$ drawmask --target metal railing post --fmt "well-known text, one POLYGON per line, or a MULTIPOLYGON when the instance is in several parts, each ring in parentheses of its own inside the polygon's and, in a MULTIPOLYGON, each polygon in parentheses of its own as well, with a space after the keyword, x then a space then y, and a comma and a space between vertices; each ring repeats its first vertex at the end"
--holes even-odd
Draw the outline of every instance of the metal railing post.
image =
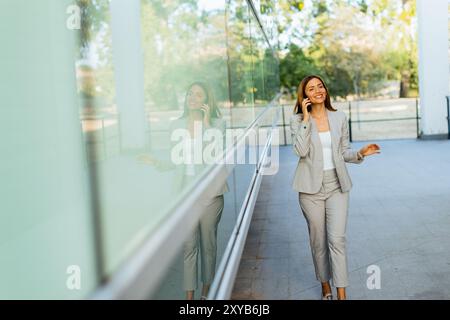
POLYGON ((419 126, 419 118, 418 103, 418 99, 416 96, 416 102, 415 100, 416 104, 416 133, 418 139, 420 137, 419 126))
POLYGON ((450 97, 448 96, 446 96, 447 104, 447 116, 448 132, 448 139, 450 139, 450 104, 449 99, 450 97))
POLYGON ((282 123, 283 127, 284 141, 284 145, 287 145, 286 127, 285 117, 284 106, 285 105, 281 105, 282 111, 282 121, 283 119, 282 123))
POLYGON ((351 101, 349 101, 349 117, 348 121, 349 129, 349 139, 351 143, 353 141, 352 136, 352 129, 351 112, 351 101))

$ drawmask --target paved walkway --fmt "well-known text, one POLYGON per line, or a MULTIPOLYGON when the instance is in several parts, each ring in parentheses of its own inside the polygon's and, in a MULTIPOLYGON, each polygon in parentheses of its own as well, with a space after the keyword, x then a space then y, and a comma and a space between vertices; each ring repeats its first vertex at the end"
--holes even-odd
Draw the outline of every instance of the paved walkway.
MULTIPOLYGON (((349 218, 347 228, 347 242, 350 284, 347 295, 349 299, 450 299, 450 140, 431 141, 409 140, 375 141, 382 147, 382 153, 368 158, 360 165, 347 164, 353 183, 350 198, 349 218), (377 265, 381 271, 381 288, 369 290, 367 286, 367 268, 371 265, 377 265)), ((292 145, 280 149, 280 169, 277 175, 264 177, 231 299, 318 299, 320 295, 320 284, 315 278, 306 224, 298 204, 298 195, 290 187, 298 158, 292 150, 292 145)), ((353 148, 359 148, 366 143, 353 143, 353 148)))

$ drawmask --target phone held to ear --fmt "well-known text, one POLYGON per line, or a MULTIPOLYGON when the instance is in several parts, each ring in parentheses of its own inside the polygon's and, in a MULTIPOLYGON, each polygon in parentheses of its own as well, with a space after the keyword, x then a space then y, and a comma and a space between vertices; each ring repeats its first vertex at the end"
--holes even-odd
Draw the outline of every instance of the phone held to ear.
MULTIPOLYGON (((311 102, 308 102, 307 107, 307 111, 310 112, 311 112, 311 102)), ((305 99, 302 100, 304 101, 308 99, 309 98, 305 98, 305 99)))

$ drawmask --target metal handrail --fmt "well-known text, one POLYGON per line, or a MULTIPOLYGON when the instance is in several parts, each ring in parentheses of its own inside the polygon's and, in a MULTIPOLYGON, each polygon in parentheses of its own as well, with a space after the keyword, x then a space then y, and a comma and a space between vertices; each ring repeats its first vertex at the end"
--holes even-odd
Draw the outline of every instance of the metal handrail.
POLYGON ((447 95, 446 97, 447 103, 447 117, 448 133, 448 139, 450 139, 450 101, 449 103, 450 99, 450 96, 447 95))

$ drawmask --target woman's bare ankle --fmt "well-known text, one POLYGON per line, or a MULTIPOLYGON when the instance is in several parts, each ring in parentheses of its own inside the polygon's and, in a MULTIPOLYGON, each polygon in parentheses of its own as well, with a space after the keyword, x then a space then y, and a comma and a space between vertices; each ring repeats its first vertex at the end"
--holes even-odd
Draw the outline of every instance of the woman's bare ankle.
POLYGON ((331 294, 332 292, 331 287, 329 283, 330 282, 323 282, 321 283, 322 287, 322 295, 325 296, 327 294, 331 294))
POLYGON ((193 300, 194 298, 194 290, 190 290, 186 291, 186 300, 193 300))
POLYGON ((345 287, 338 287, 337 290, 337 299, 340 300, 346 300, 346 292, 345 287))
POLYGON ((206 296, 205 297, 208 295, 210 286, 209 284, 204 284, 202 288, 202 296, 206 296))

